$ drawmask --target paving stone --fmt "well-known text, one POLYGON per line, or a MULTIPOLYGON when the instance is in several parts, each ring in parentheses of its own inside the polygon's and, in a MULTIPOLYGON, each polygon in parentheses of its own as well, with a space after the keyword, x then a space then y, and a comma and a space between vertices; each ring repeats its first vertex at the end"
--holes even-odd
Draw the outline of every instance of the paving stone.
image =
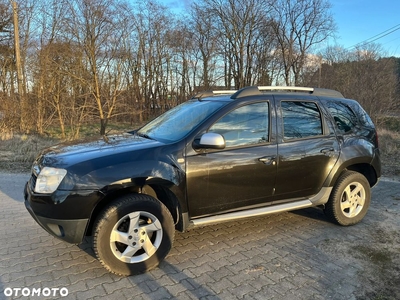
POLYGON ((115 280, 112 278, 106 276, 102 276, 97 278, 91 282, 91 280, 86 280, 86 283, 89 288, 92 286, 94 287, 98 285, 102 285, 107 294, 111 294, 118 290, 128 288, 132 286, 132 285, 126 278, 122 278, 119 280, 115 280), (99 284, 96 283, 101 283, 99 284))
POLYGON ((237 287, 237 285, 227 278, 223 278, 219 281, 213 282, 214 283, 209 283, 208 286, 217 294, 223 293, 226 290, 232 290, 232 289, 237 287))
POLYGON ((96 286, 95 288, 84 290, 86 291, 79 291, 75 294, 77 299, 85 299, 92 298, 96 296, 102 296, 106 295, 104 288, 100 285, 101 286, 96 286))
MULTIPOLYGON (((0 299, 7 299, 4 294, 5 288, 45 288, 68 288, 69 294, 68 299, 108 299, 112 300, 137 299, 208 299, 212 300, 253 299, 268 299, 297 300, 320 299, 349 300, 366 299, 376 291, 375 281, 364 271, 365 261, 360 253, 354 252, 357 246, 370 245, 372 231, 378 238, 382 249, 393 247, 399 250, 400 237, 389 239, 378 231, 377 221, 387 224, 389 210, 391 216, 400 216, 400 207, 393 191, 385 185, 380 192, 389 195, 371 203, 371 210, 362 224, 347 228, 328 223, 320 209, 313 209, 228 222, 194 229, 184 233, 177 232, 174 247, 163 263, 157 268, 145 274, 129 277, 121 277, 108 273, 94 257, 90 238, 85 239, 84 243, 78 246, 63 242, 46 233, 30 216, 23 205, 20 191, 4 190, 1 184, 5 177, 0 174, 0 240, 4 241, 0 245, 0 299), (354 253, 347 253, 348 244, 354 253)), ((391 218, 390 229, 394 234, 400 231, 400 218, 391 218)))

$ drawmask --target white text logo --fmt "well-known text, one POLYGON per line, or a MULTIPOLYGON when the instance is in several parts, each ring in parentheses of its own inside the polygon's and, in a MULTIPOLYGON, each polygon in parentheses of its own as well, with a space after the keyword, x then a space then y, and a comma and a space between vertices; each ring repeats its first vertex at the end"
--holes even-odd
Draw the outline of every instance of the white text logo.
POLYGON ((22 296, 26 297, 33 296, 43 296, 47 297, 52 296, 57 296, 66 297, 69 293, 67 288, 5 288, 4 293, 4 295, 9 297, 12 296, 22 296))

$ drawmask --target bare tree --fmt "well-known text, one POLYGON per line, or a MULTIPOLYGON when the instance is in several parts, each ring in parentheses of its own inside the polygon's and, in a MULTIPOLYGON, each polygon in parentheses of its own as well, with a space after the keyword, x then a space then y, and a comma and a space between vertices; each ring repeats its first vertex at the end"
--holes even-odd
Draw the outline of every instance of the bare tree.
MULTIPOLYGON (((53 91, 51 87, 59 76, 60 58, 66 56, 58 50, 64 49, 60 42, 59 49, 57 46, 58 41, 56 35, 61 29, 61 21, 66 8, 65 1, 56 1, 54 0, 44 1, 40 3, 39 9, 41 13, 38 16, 38 31, 40 33, 36 42, 37 44, 36 58, 32 59, 31 67, 35 70, 31 80, 33 84, 33 93, 36 99, 36 130, 39 134, 43 134, 48 110, 47 104, 53 102, 47 98, 51 98, 52 94, 56 103, 55 107, 57 111, 62 137, 65 138, 65 126, 60 101, 62 101, 60 94, 53 91)), ((59 82, 59 91, 62 84, 64 84, 63 89, 69 88, 64 82, 59 82)), ((50 113, 50 116, 54 115, 50 113)))
MULTIPOLYGON (((265 29, 264 25, 268 16, 270 7, 265 1, 257 0, 203 0, 203 3, 196 8, 202 7, 205 14, 207 14, 212 18, 215 25, 214 31, 218 33, 214 34, 219 38, 220 47, 225 65, 225 78, 232 76, 234 88, 240 88, 253 83, 252 79, 253 75, 252 68, 254 64, 255 54, 258 52, 257 47, 257 40, 260 36, 260 32, 265 29)), ((226 84, 229 88, 232 84, 227 80, 226 84)))
POLYGON ((383 50, 377 45, 371 44, 358 46, 354 51, 349 51, 337 46, 334 48, 336 50, 328 49, 323 53, 323 62, 321 70, 313 73, 306 81, 306 85, 316 85, 317 82, 321 82, 321 86, 338 90, 346 97, 358 100, 378 125, 382 116, 392 112, 399 100, 397 92, 399 85, 399 80, 397 72, 397 61, 393 58, 386 58, 382 57, 383 50))
POLYGON ((0 83, 1 92, 5 94, 10 94, 14 91, 10 89, 12 87, 15 68, 13 63, 14 61, 14 50, 12 44, 12 25, 13 27, 11 8, 9 4, 4 3, 0 3, 0 66, 1 70, 0 83))
POLYGON ((313 49, 313 47, 324 41, 335 32, 335 25, 330 10, 331 4, 326 0, 277 0, 272 3, 274 23, 272 23, 278 43, 284 72, 284 78, 287 85, 297 85, 306 62, 307 56, 313 49))
POLYGON ((117 101, 117 97, 120 86, 121 75, 119 67, 114 68, 119 62, 120 51, 118 42, 124 33, 120 31, 120 22, 124 23, 124 13, 123 6, 115 0, 77 0, 70 3, 69 12, 69 16, 65 19, 65 23, 72 42, 82 49, 84 53, 89 72, 89 76, 80 78, 84 84, 88 86, 94 101, 97 112, 100 119, 100 134, 104 136, 109 119, 113 116, 117 101), (110 93, 106 94, 103 90, 104 84, 115 89, 110 93), (112 67, 115 72, 110 72, 112 67))
POLYGON ((207 10, 198 3, 194 3, 192 8, 191 15, 192 17, 190 26, 192 33, 193 44, 195 45, 194 50, 198 48, 199 54, 198 60, 202 63, 201 73, 194 76, 202 78, 199 84, 203 88, 208 90, 212 86, 216 85, 216 82, 214 74, 217 61, 217 57, 218 51, 217 47, 222 34, 215 31, 213 15, 209 14, 207 10))
MULTIPOLYGON (((336 47, 315 56, 316 47, 334 32, 334 25, 328 0, 198 0, 186 15, 173 15, 156 0, 135 1, 119 0, 20 0, 21 63, 23 72, 23 84, 27 92, 27 107, 22 111, 30 111, 23 119, 28 128, 43 134, 49 126, 58 128, 64 138, 78 137, 81 126, 99 119, 100 134, 106 134, 109 121, 134 122, 136 115, 141 122, 187 99, 195 90, 220 86, 237 89, 249 85, 270 85, 285 81, 286 85, 309 84, 334 88, 342 91, 346 96, 360 99, 369 112, 385 113, 396 99, 397 78, 393 71, 395 62, 391 59, 383 59, 381 50, 365 45, 355 51, 342 51, 336 47)), ((12 31, 10 0, 0 0, 0 88, 2 124, 17 130, 21 127, 21 109, 16 94, 17 81, 12 31)))
POLYGON ((146 110, 149 112, 163 111, 165 107, 165 101, 168 97, 169 74, 171 70, 171 60, 173 55, 171 52, 171 44, 168 40, 175 28, 174 19, 168 12, 165 7, 153 1, 149 0, 137 4, 138 10, 133 16, 134 20, 134 37, 138 46, 133 50, 134 68, 133 81, 137 86, 138 94, 136 98, 140 105, 140 110, 146 110))

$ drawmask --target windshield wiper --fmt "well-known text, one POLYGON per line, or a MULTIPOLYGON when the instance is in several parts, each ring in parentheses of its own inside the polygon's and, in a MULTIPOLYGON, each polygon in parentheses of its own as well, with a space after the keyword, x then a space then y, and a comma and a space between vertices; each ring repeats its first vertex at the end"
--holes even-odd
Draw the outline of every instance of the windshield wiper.
POLYGON ((137 130, 136 132, 134 133, 138 136, 146 138, 146 139, 155 140, 155 139, 151 137, 147 134, 138 132, 137 130))

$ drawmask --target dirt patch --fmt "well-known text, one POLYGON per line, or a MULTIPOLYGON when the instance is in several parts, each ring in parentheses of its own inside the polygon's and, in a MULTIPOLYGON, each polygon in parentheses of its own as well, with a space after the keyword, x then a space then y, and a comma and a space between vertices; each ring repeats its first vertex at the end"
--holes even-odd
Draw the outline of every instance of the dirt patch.
MULTIPOLYGON (((359 299, 400 299, 400 277, 399 279, 400 269, 399 248, 392 244, 372 243, 369 245, 360 245, 351 247, 355 257, 364 261, 365 263, 364 277, 366 281, 364 286, 364 290, 358 298, 359 299)), ((394 238, 399 233, 393 233, 394 238)))
MULTIPOLYGON (((32 163, 24 162, 12 161, 11 159, 9 160, 4 160, 2 157, 0 160, 0 171, 2 171, 12 173, 19 173, 30 172, 31 167, 32 163)), ((0 153, 0 157, 2 155, 1 151, 0 153)))
POLYGON ((382 156, 381 154, 382 171, 382 175, 386 177, 393 178, 398 178, 400 174, 400 161, 398 158, 400 154, 398 155, 387 155, 383 154, 382 156))
POLYGON ((379 144, 381 152, 382 172, 384 176, 391 178, 399 178, 400 172, 400 161, 398 158, 400 155, 400 135, 398 132, 398 130, 390 131, 383 129, 378 130, 379 140, 379 144))
POLYGON ((392 202, 391 207, 371 207, 372 213, 365 219, 369 223, 364 226, 360 224, 355 227, 361 230, 357 233, 360 238, 352 242, 345 239, 326 239, 317 246, 324 252, 328 254, 334 258, 337 257, 345 261, 349 268, 354 267, 358 268, 356 281, 361 283, 356 293, 356 299, 361 300, 367 299, 378 300, 395 300, 400 299, 400 236, 398 230, 400 222, 399 221, 400 216, 397 202, 392 202))

